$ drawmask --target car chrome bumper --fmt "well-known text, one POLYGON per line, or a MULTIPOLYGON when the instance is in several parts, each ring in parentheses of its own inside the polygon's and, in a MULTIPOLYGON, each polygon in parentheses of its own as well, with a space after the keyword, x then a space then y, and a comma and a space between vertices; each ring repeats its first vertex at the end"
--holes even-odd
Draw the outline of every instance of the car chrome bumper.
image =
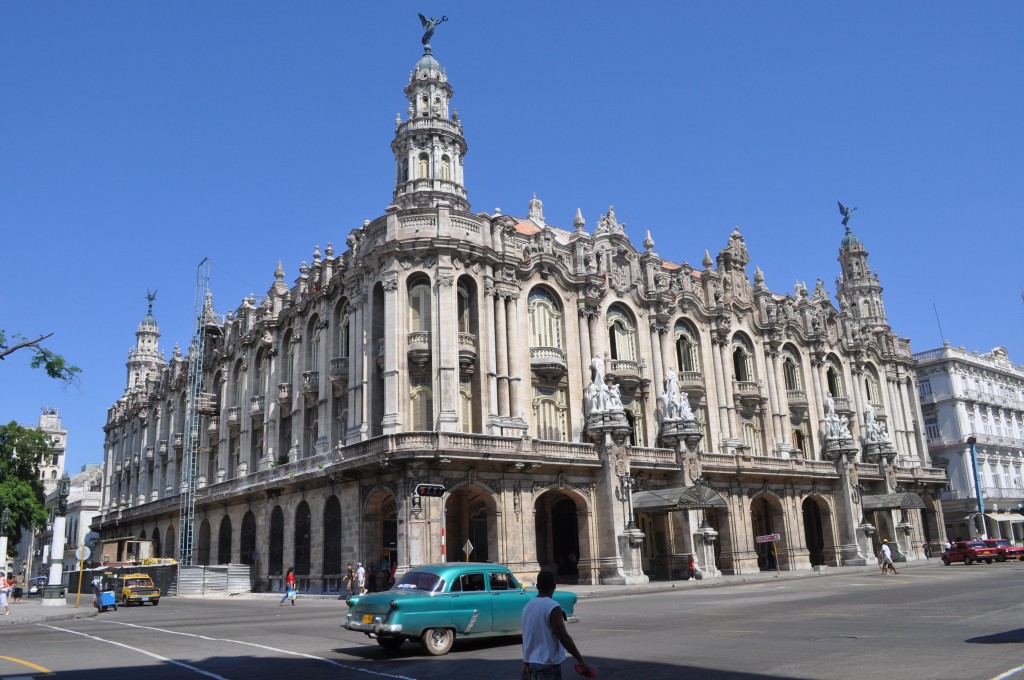
POLYGON ((566 617, 566 623, 579 623, 580 621, 579 617, 574 615, 566 617))
POLYGON ((402 632, 402 624, 385 624, 378 622, 368 624, 355 621, 347 621, 342 625, 345 629, 371 634, 380 634, 382 633, 395 634, 402 632))

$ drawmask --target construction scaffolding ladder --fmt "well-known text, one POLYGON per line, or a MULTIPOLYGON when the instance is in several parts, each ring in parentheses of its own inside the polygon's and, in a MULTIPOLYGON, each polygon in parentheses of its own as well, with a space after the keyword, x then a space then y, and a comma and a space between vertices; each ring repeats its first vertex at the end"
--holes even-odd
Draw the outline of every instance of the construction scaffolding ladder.
POLYGON ((193 565, 194 528, 197 456, 201 431, 200 424, 205 398, 203 391, 204 360, 207 322, 205 305, 209 290, 210 258, 205 258, 198 264, 193 312, 194 330, 189 351, 188 374, 189 389, 186 401, 184 443, 181 476, 181 500, 179 524, 179 544, 178 559, 180 565, 193 565))

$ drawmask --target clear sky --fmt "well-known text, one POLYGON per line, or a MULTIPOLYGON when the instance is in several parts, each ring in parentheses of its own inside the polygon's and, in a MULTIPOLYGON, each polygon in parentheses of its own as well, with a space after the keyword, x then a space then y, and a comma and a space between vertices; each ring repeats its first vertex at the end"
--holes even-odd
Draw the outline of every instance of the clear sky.
POLYGON ((821 277, 834 295, 842 230, 836 200, 858 208, 851 222, 881 277, 890 324, 920 352, 942 344, 934 303, 947 341, 985 352, 1004 345, 1015 362, 1024 363, 1020 206, 1024 184, 1023 3, 1017 2, 532 2, 136 2, 4 1, 0 15, 0 328, 28 335, 55 332, 48 345, 84 369, 80 389, 63 390, 16 353, 0 364, 0 419, 33 424, 43 406, 57 407, 69 432, 69 470, 101 461, 105 411, 125 390, 127 352, 146 309, 145 290, 159 290, 154 309, 166 353, 189 342, 197 263, 211 257, 215 308, 227 313, 248 293, 266 294, 280 259, 291 282, 316 245, 341 249, 350 230, 383 213, 392 193, 394 114, 405 111, 404 85, 421 52, 418 13, 449 17, 432 38, 435 55, 447 70, 469 145, 464 175, 474 211, 524 215, 533 192, 543 200, 547 222, 568 229, 579 207, 590 231, 610 204, 638 247, 649 228, 661 256, 698 265, 706 248, 715 256, 738 224, 752 259, 777 293, 821 277))

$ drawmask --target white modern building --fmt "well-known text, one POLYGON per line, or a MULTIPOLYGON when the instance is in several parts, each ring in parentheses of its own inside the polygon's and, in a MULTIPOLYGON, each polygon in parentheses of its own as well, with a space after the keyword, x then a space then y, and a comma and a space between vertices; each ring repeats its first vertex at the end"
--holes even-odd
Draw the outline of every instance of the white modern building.
POLYGON ((947 343, 941 348, 915 354, 917 379, 928 446, 933 461, 946 469, 951 487, 941 494, 947 537, 951 540, 966 539, 981 535, 1010 538, 1021 544, 1024 539, 1024 365, 1014 365, 1004 348, 998 347, 985 354, 951 346, 947 343), (979 517, 974 467, 968 437, 974 437, 977 462, 977 472, 985 514, 979 517))

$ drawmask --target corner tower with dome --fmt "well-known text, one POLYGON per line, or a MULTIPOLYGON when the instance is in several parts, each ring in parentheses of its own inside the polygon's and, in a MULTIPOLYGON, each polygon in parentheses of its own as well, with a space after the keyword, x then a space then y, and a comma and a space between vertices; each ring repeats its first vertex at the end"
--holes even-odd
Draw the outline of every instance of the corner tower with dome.
MULTIPOLYGON (((935 500, 947 478, 931 465, 920 429, 921 408, 906 372, 911 348, 888 327, 877 277, 868 270, 867 252, 850 231, 842 243, 836 307, 820 273, 814 286, 773 292, 738 228, 723 232, 723 247, 695 266, 656 252, 655 229, 629 229, 612 207, 580 209, 565 228, 549 221, 540 197, 522 197, 523 215, 471 212, 464 171, 467 144, 446 71, 427 44, 405 87, 406 112, 395 120, 393 199, 380 216, 352 229, 299 265, 290 282, 280 263, 264 296, 249 295, 221 318, 207 301, 209 332, 201 420, 195 557, 198 564, 246 563, 259 589, 279 589, 286 567, 294 564, 300 590, 332 592, 342 589, 343 564, 359 560, 402 571, 426 562, 470 559, 503 562, 525 578, 546 567, 567 583, 632 583, 681 577, 693 556, 705 577, 773 568, 770 548, 755 537, 776 533, 779 565, 788 571, 867 563, 885 537, 900 561, 920 558, 912 543, 942 538, 943 516, 935 500), (444 498, 419 497, 414 490, 421 483, 444 485, 444 498)), ((127 533, 152 539, 157 554, 175 556, 189 362, 178 353, 112 407, 106 427, 107 473, 100 527, 104 537, 127 533)))

